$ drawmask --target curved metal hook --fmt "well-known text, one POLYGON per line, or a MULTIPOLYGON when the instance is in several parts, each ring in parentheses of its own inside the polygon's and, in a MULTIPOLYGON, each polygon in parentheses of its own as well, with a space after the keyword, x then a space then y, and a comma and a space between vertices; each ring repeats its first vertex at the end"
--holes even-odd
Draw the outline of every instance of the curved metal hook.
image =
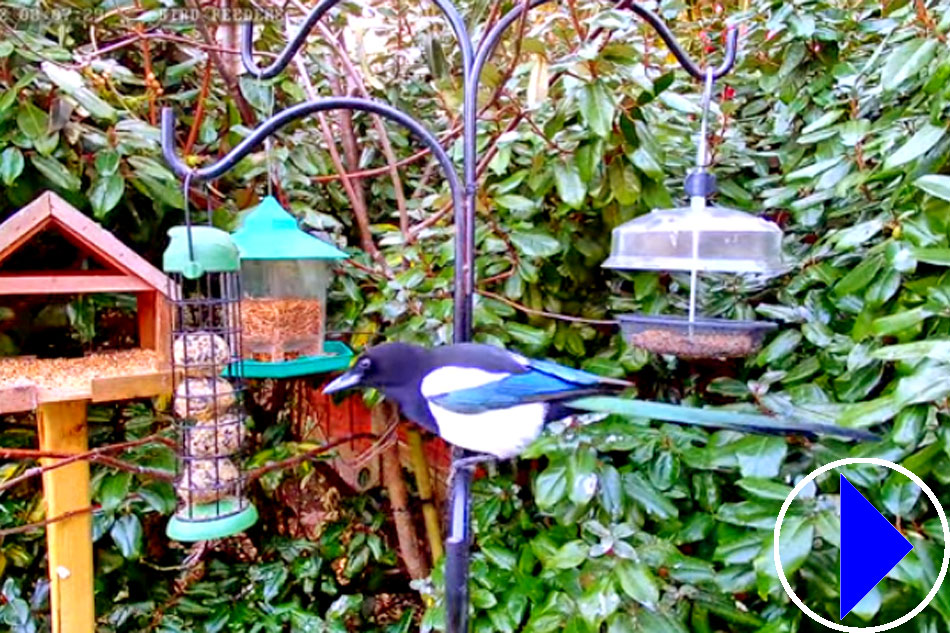
MULTIPOLYGON (((266 138, 284 126, 298 119, 320 112, 342 109, 355 110, 379 115, 401 125, 426 146, 437 160, 448 182, 455 214, 463 210, 463 190, 453 164, 437 138, 413 117, 387 104, 354 97, 337 97, 308 101, 288 108, 265 120, 237 145, 215 163, 198 169, 192 169, 176 154, 174 134, 176 117, 172 108, 166 107, 162 109, 161 142, 164 160, 179 177, 200 180, 214 180, 232 168, 266 138)), ((465 302, 459 295, 467 286, 456 281, 456 301, 465 302)), ((455 275, 460 276, 464 271, 459 267, 455 275)))
MULTIPOLYGON (((705 80, 708 69, 701 68, 686 52, 679 44, 675 36, 662 19, 655 13, 630 0, 615 0, 618 8, 631 10, 645 21, 654 29, 683 68, 696 79, 705 80)), ((484 65, 493 53, 505 31, 526 11, 552 0, 530 0, 527 5, 522 4, 505 14, 485 36, 477 48, 472 73, 473 78, 478 78, 484 65)), ((729 27, 727 31, 724 58, 720 66, 713 70, 713 80, 718 79, 728 73, 734 65, 737 53, 738 33, 736 27, 729 27)))
MULTIPOLYGON (((645 20, 658 34, 683 68, 695 78, 701 80, 705 80, 707 75, 706 69, 702 68, 692 60, 679 44, 671 30, 658 15, 634 2, 626 2, 622 0, 617 4, 622 4, 624 8, 629 9, 645 20)), ((712 78, 716 80, 728 73, 732 68, 735 62, 737 50, 738 32, 734 25, 727 28, 724 58, 720 66, 713 70, 712 78)))
MULTIPOLYGON (((243 64, 249 73, 260 79, 272 78, 283 70, 304 45, 308 36, 319 20, 331 9, 343 0, 321 0, 311 11, 292 40, 288 43, 275 61, 265 68, 260 68, 254 60, 253 22, 247 22, 242 25, 241 55, 243 64)), ((472 45, 463 19, 453 4, 448 0, 433 0, 448 20, 462 51, 463 67, 466 75, 471 64, 473 57, 472 45)))

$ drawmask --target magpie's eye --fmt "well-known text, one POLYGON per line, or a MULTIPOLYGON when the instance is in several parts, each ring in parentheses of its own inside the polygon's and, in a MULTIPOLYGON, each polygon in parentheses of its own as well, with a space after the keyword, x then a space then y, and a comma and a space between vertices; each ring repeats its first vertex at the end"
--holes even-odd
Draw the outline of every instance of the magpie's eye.
POLYGON ((371 364, 371 360, 368 358, 364 358, 359 361, 358 361, 357 365, 360 369, 365 370, 370 368, 371 364))

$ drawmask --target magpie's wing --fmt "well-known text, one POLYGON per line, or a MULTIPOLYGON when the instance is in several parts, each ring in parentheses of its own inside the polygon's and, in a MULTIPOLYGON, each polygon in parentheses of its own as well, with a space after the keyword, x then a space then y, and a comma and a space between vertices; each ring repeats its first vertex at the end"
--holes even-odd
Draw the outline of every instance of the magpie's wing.
POLYGON ((565 367, 549 361, 527 360, 526 370, 518 374, 498 375, 496 379, 477 385, 451 390, 426 396, 431 403, 459 414, 472 414, 530 403, 568 400, 615 390, 619 387, 630 386, 628 383, 565 367))
POLYGON ((564 366, 551 361, 534 359, 527 359, 528 366, 536 372, 546 374, 579 385, 611 385, 624 388, 633 386, 631 382, 602 376, 588 372, 564 366))

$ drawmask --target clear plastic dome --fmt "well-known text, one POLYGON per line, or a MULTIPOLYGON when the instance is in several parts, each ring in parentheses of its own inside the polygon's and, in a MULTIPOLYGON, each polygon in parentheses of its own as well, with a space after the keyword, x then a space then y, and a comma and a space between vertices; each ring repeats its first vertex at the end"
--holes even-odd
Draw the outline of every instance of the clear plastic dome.
POLYGON ((738 210, 714 206, 705 206, 700 202, 698 206, 656 210, 616 227, 612 233, 611 254, 602 266, 619 269, 677 270, 693 270, 713 272, 758 273, 776 272, 782 268, 782 230, 773 223, 738 210))

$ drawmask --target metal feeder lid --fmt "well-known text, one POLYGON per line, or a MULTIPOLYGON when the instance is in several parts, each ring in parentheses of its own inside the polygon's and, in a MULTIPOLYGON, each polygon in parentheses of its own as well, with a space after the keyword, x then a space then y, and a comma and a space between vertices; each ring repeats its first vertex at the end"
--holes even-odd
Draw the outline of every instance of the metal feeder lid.
POLYGON ((240 228, 232 234, 242 259, 269 260, 284 260, 303 259, 332 260, 349 258, 347 254, 334 246, 309 234, 299 227, 297 219, 282 207, 273 196, 266 196, 257 207, 246 215, 240 228))
POLYGON ((613 229, 610 257, 601 265, 607 268, 648 270, 728 272, 735 273, 774 273, 782 268, 782 231, 776 224, 741 211, 722 207, 705 205, 702 197, 693 199, 695 206, 656 210, 627 222, 613 229), (698 241, 694 258, 693 242, 694 235, 698 241))
POLYGON ((225 272, 237 272, 240 268, 238 249, 227 232, 210 226, 174 226, 167 232, 171 239, 163 255, 163 270, 167 273, 179 273, 190 279, 195 279, 206 273, 225 272))

